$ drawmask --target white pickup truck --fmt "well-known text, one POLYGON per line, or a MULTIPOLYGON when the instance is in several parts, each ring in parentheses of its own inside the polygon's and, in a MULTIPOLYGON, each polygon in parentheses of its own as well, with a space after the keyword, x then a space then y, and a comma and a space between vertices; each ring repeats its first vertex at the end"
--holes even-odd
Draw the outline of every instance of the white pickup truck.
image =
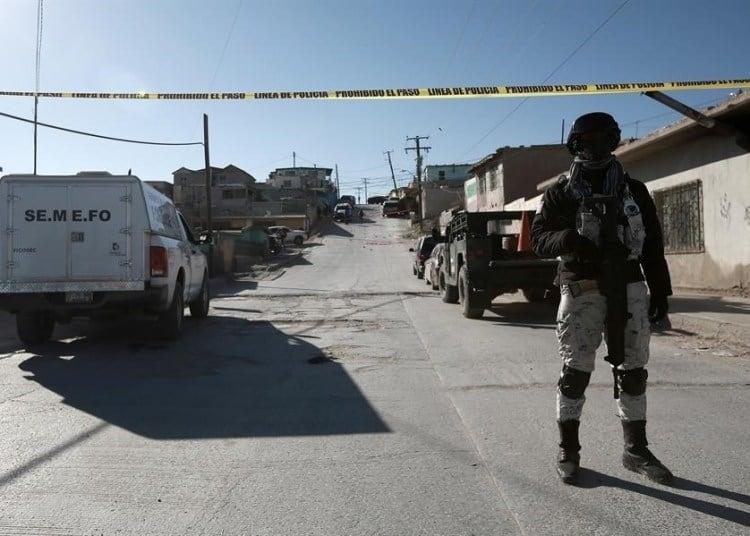
POLYGON ((209 302, 207 261, 189 227, 168 198, 134 176, 115 176, 105 172, 83 172, 70 176, 8 175, 0 178, 0 200, 5 199, 5 210, 0 212, 0 309, 17 314, 18 337, 28 345, 46 342, 52 335, 55 322, 65 322, 76 316, 93 316, 127 312, 144 312, 158 315, 158 333, 165 338, 177 338, 181 330, 185 304, 189 305, 192 317, 203 318, 208 314, 209 302))

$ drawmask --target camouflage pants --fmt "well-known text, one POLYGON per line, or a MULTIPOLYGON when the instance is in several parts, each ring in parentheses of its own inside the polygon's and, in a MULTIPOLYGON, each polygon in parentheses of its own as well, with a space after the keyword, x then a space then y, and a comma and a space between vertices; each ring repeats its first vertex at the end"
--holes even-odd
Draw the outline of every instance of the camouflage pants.
MULTIPOLYGON (((574 297, 564 284, 561 290, 561 298, 557 318, 557 333, 559 344, 559 352, 564 365, 585 372, 594 372, 596 350, 600 346, 605 325, 606 299, 596 291, 590 291, 574 297)), ((625 362, 617 368, 625 370, 643 367, 647 364, 649 356, 650 326, 648 315, 649 296, 645 282, 634 282, 627 285, 628 312, 632 315, 627 322, 625 332, 625 362)), ((617 403, 619 416, 623 421, 646 420, 646 393, 634 397, 621 391, 617 403)), ((574 399, 565 396, 557 389, 557 420, 580 419, 585 398, 574 399)))

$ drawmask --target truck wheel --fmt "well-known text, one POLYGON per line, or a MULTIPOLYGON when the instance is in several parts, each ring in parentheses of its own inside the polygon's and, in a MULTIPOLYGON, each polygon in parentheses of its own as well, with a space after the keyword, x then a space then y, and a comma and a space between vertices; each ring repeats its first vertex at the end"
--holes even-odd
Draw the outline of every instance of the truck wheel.
POLYGON ((209 287, 207 274, 204 273, 200 293, 196 300, 189 304, 191 316, 194 318, 202 319, 208 316, 210 302, 209 291, 209 287))
POLYGON ((48 312, 22 312, 17 314, 16 319, 18 337, 24 344, 29 345, 40 344, 46 342, 51 338, 54 327, 54 319, 48 312))
POLYGON ((439 286, 442 296, 442 301, 445 303, 458 303, 458 292, 457 287, 449 284, 445 281, 445 274, 441 271, 439 275, 439 286))
POLYGON ((413 275, 417 276, 417 269, 415 265, 413 263, 412 267, 413 271, 413 275))
POLYGON ((160 315, 158 322, 159 332, 162 337, 168 340, 174 340, 179 338, 184 314, 183 289, 182 284, 178 281, 175 286, 173 298, 169 308, 160 315))
POLYGON ((293 240, 294 244, 298 246, 302 246, 303 244, 303 237, 298 235, 293 240))
POLYGON ((473 294, 469 283, 468 272, 465 266, 462 266, 459 272, 459 282, 458 280, 459 301, 462 306, 462 312, 464 317, 472 319, 477 319, 482 317, 484 313, 484 307, 477 307, 476 303, 477 299, 473 294))
POLYGON ((526 288, 522 289, 522 292, 527 301, 533 303, 541 302, 545 300, 545 289, 535 287, 533 288, 526 288))
POLYGON ((416 268, 416 275, 418 279, 423 279, 424 277, 424 269, 422 268, 416 268))

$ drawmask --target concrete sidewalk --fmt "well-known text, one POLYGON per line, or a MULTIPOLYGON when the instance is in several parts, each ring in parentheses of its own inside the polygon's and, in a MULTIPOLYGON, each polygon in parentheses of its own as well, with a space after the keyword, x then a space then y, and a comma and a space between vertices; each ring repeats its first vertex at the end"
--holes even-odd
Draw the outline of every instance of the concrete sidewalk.
POLYGON ((746 348, 750 348, 750 299, 741 297, 719 295, 676 290, 675 295, 670 298, 670 318, 674 328, 679 329, 704 338, 717 339, 746 348))

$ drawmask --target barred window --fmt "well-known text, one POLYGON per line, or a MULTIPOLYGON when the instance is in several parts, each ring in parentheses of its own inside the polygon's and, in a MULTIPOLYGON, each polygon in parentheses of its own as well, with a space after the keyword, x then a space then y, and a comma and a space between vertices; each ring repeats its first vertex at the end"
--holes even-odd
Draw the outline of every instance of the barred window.
POLYGON ((664 237, 665 253, 697 253, 704 252, 702 190, 702 180, 697 180, 664 190, 654 191, 654 199, 658 215, 661 223, 664 237))

